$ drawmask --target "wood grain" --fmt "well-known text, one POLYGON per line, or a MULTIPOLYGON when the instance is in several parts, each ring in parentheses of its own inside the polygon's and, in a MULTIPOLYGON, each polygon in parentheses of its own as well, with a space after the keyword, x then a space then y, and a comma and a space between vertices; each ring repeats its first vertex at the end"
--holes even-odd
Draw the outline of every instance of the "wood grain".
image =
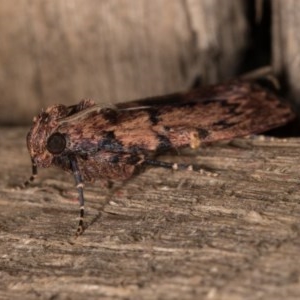
POLYGON ((273 14, 272 19, 272 47, 273 67, 276 74, 281 74, 285 82, 288 86, 288 93, 291 98, 297 105, 299 108, 299 99, 300 95, 299 88, 299 69, 300 65, 299 54, 300 49, 299 36, 299 21, 300 1, 288 0, 283 2, 279 0, 276 0, 272 2, 272 10, 273 14))
POLYGON ((238 0, 231 0, 226 2, 215 0, 179 0, 175 1, 161 0, 124 0, 118 1, 96 0, 70 0, 66 1, 54 0, 50 1, 44 0, 2 0, 0 4, 0 29, 1 33, 0 54, 1 73, 0 78, 0 124, 28 124, 41 108, 56 103, 73 104, 84 98, 94 98, 101 104, 108 104, 167 93, 185 89, 190 86, 197 75, 201 75, 203 82, 213 82, 233 76, 239 63, 238 59, 246 43, 247 24, 245 18, 244 3, 238 0), (11 114, 11 107, 14 107, 14 114, 11 114))
POLYGON ((229 143, 218 143, 191 153, 187 152, 180 157, 164 157, 178 161, 202 163, 217 170, 219 177, 210 177, 191 172, 173 172, 161 169, 150 169, 125 184, 118 184, 111 190, 103 189, 98 182, 85 188, 88 227, 82 237, 74 238, 77 222, 78 206, 72 177, 54 169, 40 170, 40 176, 34 186, 24 190, 15 188, 30 174, 30 163, 25 144, 26 128, 1 128, 0 169, 0 268, 1 272, 0 299, 83 299, 296 299, 300 297, 299 275, 300 271, 299 251, 300 215, 299 169, 300 161, 300 139, 277 140, 265 139, 239 139, 229 143))

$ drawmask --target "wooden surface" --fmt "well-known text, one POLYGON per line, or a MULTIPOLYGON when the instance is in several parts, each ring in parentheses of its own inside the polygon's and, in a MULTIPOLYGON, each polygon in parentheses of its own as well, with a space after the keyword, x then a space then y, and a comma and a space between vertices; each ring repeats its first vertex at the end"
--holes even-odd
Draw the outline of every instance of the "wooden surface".
POLYGON ((193 172, 173 172, 162 169, 150 169, 125 184, 118 184, 110 191, 102 188, 98 182, 85 188, 88 229, 77 240, 73 236, 77 227, 78 206, 72 176, 55 169, 41 170, 39 180, 31 187, 25 190, 15 189, 30 173, 30 162, 25 145, 26 128, 1 128, 0 133, 1 144, 0 153, 1 172, 0 195, 0 268, 1 272, 0 299, 209 299, 300 299, 300 259, 300 191, 299 187, 300 139, 279 140, 241 139, 229 143, 219 143, 179 157, 172 157, 173 161, 191 161, 205 164, 216 169, 220 176, 214 178, 200 175, 193 172))
POLYGON ((36 113, 42 108, 57 103, 69 105, 76 103, 83 98, 94 98, 101 104, 108 104, 177 91, 190 87, 196 76, 201 75, 202 82, 214 82, 234 75, 247 39, 247 23, 245 19, 245 2, 238 0, 221 1, 217 0, 120 0, 116 1, 100 0, 70 0, 66 1, 56 0, 1 0, 0 5, 0 30, 1 34, 0 49, 0 124, 29 124, 36 113))
POLYGON ((272 40, 273 44, 272 48, 273 66, 276 74, 281 74, 283 78, 288 86, 290 98, 300 107, 300 92, 299 88, 300 72, 299 74, 300 62, 299 58, 300 44, 299 42, 300 38, 299 29, 300 11, 300 2, 296 0, 289 0, 283 1, 279 0, 271 1, 273 6, 272 31, 272 40))

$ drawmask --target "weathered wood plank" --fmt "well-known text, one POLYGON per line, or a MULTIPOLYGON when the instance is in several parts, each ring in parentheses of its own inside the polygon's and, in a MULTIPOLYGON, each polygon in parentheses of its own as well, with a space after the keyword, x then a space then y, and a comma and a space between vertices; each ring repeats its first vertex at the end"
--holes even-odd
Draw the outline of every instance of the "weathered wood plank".
POLYGON ((300 49, 298 25, 299 23, 299 18, 300 2, 295 0, 279 1, 281 0, 271 1, 272 5, 272 58, 274 71, 278 74, 282 75, 283 79, 288 87, 288 93, 299 108, 299 98, 300 94, 299 89, 299 66, 300 68, 299 53, 300 49))
POLYGON ((300 213, 299 171, 300 159, 300 139, 276 140, 240 139, 230 143, 221 143, 200 149, 195 153, 185 153, 184 157, 176 157, 172 159, 203 163, 218 170, 220 176, 213 178, 190 172, 173 172, 161 169, 150 169, 125 184, 119 184, 109 191, 100 187, 99 183, 86 186, 87 221, 90 225, 81 237, 74 239, 77 222, 78 207, 72 176, 53 169, 41 170, 39 179, 34 186, 24 190, 14 188, 30 174, 30 163, 25 144, 25 128, 1 128, 0 133, 1 144, 0 153, 0 242, 1 272, 0 299, 20 298, 24 299, 43 298, 74 299, 246 299, 298 299, 300 295, 299 275, 300 271, 299 251, 300 213))
POLYGON ((196 75, 201 75, 204 82, 215 82, 235 75, 243 51, 247 40, 247 22, 245 18, 245 2, 237 0, 224 1, 212 0, 188 0, 184 1, 152 0, 126 0, 118 1, 96 0, 70 0, 66 1, 54 0, 50 1, 2 0, 0 4, 0 29, 1 33, 0 54, 1 75, 0 80, 0 123, 21 125, 30 122, 32 118, 42 107, 46 107, 54 103, 73 104, 83 98, 94 98, 101 104, 107 104, 161 94, 189 88, 196 75), (10 114, 13 105, 15 114, 10 114))

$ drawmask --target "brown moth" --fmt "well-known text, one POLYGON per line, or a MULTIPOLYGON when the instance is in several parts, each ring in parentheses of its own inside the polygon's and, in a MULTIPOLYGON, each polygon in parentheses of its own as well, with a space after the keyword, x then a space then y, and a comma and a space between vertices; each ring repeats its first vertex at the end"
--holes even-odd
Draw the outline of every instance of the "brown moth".
POLYGON ((91 100, 84 100, 73 106, 57 105, 51 106, 34 118, 32 127, 27 135, 27 144, 32 162, 32 175, 26 185, 37 176, 37 167, 45 167, 56 166, 74 175, 79 196, 80 210, 80 219, 76 235, 83 233, 84 200, 83 191, 83 182, 88 181, 93 181, 97 179, 108 180, 124 180, 129 178, 142 167, 149 165, 175 169, 190 169, 194 167, 183 164, 174 164, 154 159, 157 155, 169 150, 185 147, 198 148, 201 144, 258 133, 283 125, 294 118, 294 114, 288 106, 280 102, 276 95, 251 82, 233 81, 225 84, 209 86, 187 92, 117 104, 112 108, 104 108, 97 105, 91 100))

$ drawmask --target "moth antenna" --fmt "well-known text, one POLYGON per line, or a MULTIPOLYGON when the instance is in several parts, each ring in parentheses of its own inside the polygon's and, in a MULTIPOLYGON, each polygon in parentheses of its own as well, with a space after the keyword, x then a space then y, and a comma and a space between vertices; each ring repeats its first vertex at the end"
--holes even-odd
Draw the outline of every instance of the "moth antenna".
POLYGON ((143 162, 147 165, 148 165, 165 168, 175 170, 185 170, 197 172, 203 175, 214 177, 218 176, 218 173, 212 172, 207 170, 207 168, 204 168, 198 165, 192 164, 174 163, 161 161, 155 160, 151 160, 147 159, 143 162))
POLYGON ((80 213, 78 227, 76 232, 76 236, 78 236, 82 234, 84 230, 84 225, 83 221, 84 217, 84 198, 83 189, 84 185, 80 171, 78 167, 77 162, 75 158, 72 158, 71 161, 71 165, 75 180, 76 186, 78 193, 78 199, 80 207, 80 213))
POLYGON ((37 176, 37 166, 33 159, 31 159, 32 163, 32 174, 28 180, 27 180, 23 183, 23 187, 27 187, 29 185, 34 181, 37 176))

